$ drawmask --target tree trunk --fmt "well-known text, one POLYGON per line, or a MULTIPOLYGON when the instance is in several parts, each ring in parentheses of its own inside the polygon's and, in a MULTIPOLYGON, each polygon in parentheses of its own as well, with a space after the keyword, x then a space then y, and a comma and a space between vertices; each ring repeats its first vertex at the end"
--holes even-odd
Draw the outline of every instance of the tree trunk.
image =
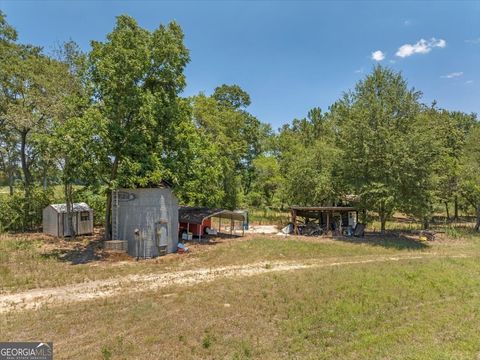
POLYGON ((424 230, 428 230, 429 228, 430 222, 428 217, 424 217, 423 220, 423 228, 424 230))
POLYGON ((449 210, 448 202, 445 202, 446 216, 447 223, 450 219, 449 210))
MULTIPOLYGON (((104 239, 106 240, 110 240, 111 238, 111 222, 112 200, 112 190, 109 185, 109 187, 107 190, 106 206, 105 223, 105 230, 104 239)), ((116 156, 114 161, 112 167, 110 179, 110 183, 114 181, 116 179, 119 162, 119 160, 118 156, 116 156)))
MULTIPOLYGON (((70 170, 69 165, 69 158, 65 156, 64 175, 64 193, 66 205, 67 221, 66 225, 69 231, 71 238, 75 238, 76 233, 73 222, 73 186, 70 182, 68 175, 70 170)), ((44 172, 44 185, 46 185, 45 180, 46 182, 46 172, 44 172)))
POLYGON ((383 233, 385 232, 386 228, 387 215, 384 204, 381 204, 379 212, 379 215, 381 226, 380 230, 382 234, 383 233))
POLYGON ((380 229, 381 233, 384 233, 386 229, 386 218, 384 217, 382 218, 381 219, 381 227, 380 229))
POLYGON ((64 188, 66 204, 67 218, 67 222, 66 226, 68 227, 70 234, 71 238, 75 238, 76 234, 76 232, 73 225, 73 198, 72 185, 65 181, 64 188))
POLYGON ((20 132, 21 142, 21 147, 20 152, 21 150, 21 165, 23 176, 24 184, 26 192, 27 192, 30 187, 31 183, 31 175, 28 162, 27 160, 26 151, 26 140, 28 132, 28 130, 24 130, 20 132))
POLYGON ((458 215, 458 199, 457 195, 455 195, 454 200, 454 220, 457 221, 458 221, 459 216, 458 215))
POLYGON ((475 229, 476 231, 480 231, 480 203, 477 207, 476 216, 476 222, 475 229))
POLYGON ((12 195, 13 195, 14 191, 14 178, 12 173, 10 171, 8 179, 9 187, 9 194, 12 195))
POLYGON ((46 191, 47 189, 47 172, 48 171, 44 170, 43 177, 43 190, 46 191))
POLYGON ((384 233, 386 229, 386 225, 387 217, 386 213, 384 211, 380 211, 379 215, 380 219, 381 228, 380 229, 381 233, 384 233))
POLYGON ((104 239, 106 240, 110 240, 111 238, 111 209, 112 193, 110 189, 107 190, 106 204, 105 225, 105 230, 104 239))
POLYGON ((30 193, 31 179, 31 175, 27 158, 26 151, 26 147, 27 137, 29 130, 23 130, 20 132, 21 144, 21 150, 20 148, 21 156, 21 166, 23 175, 24 185, 24 194, 25 200, 23 204, 23 212, 22 231, 25 231, 29 220, 30 210, 30 193))

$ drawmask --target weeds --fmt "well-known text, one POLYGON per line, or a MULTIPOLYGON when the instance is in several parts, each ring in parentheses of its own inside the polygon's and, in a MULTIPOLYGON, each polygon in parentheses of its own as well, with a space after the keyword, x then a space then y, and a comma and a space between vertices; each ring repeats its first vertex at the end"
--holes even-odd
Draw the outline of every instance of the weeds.
POLYGON ((202 347, 205 349, 209 349, 212 345, 214 340, 214 336, 209 333, 208 333, 203 337, 202 342, 202 347))
POLYGON ((112 357, 112 352, 108 347, 104 346, 101 350, 102 358, 105 360, 110 360, 112 357))

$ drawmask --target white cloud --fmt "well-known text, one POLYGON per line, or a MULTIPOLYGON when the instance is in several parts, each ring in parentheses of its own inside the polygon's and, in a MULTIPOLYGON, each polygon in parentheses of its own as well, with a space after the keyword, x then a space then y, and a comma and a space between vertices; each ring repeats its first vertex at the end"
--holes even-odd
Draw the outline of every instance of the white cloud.
POLYGON ((385 55, 382 51, 378 50, 373 52, 372 52, 371 56, 372 60, 379 61, 381 61, 385 59, 385 55))
POLYGON ((442 75, 441 78, 447 78, 449 79, 459 77, 463 75, 463 72, 454 72, 450 73, 446 75, 442 75))
POLYGON ((474 39, 470 39, 464 41, 467 43, 476 44, 480 44, 480 36, 479 38, 474 39))
POLYGON ((446 46, 446 41, 442 39, 431 38, 430 40, 420 39, 417 43, 413 44, 405 44, 400 47, 396 52, 396 56, 403 58, 408 57, 415 54, 424 54, 429 53, 432 49, 436 47, 443 48, 446 46))
POLYGON ((404 26, 410 26, 412 23, 412 21, 408 19, 407 18, 404 22, 404 26))
POLYGON ((472 80, 468 80, 464 83, 467 84, 471 84, 475 82, 472 80))
POLYGON ((363 70, 365 69, 361 68, 356 70, 353 72, 361 74, 365 71, 363 70))

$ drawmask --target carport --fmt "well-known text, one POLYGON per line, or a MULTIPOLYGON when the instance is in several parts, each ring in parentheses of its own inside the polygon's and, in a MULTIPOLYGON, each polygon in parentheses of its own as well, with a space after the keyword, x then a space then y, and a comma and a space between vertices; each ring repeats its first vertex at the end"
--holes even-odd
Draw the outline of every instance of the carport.
POLYGON ((245 226, 247 222, 247 212, 242 210, 228 210, 219 208, 197 207, 183 206, 179 208, 179 212, 180 234, 184 231, 190 232, 201 240, 203 234, 206 228, 212 229, 212 219, 216 217, 219 221, 219 227, 218 232, 221 232, 222 222, 230 229, 230 235, 236 235, 236 222, 240 224, 242 232, 241 236, 244 236, 245 226))

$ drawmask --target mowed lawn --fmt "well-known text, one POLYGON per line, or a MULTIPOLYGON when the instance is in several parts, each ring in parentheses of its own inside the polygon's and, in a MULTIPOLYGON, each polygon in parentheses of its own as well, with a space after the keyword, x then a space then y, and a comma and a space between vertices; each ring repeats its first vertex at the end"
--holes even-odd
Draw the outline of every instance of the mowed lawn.
MULTIPOLYGON (((358 243, 335 240, 256 238, 210 245, 187 257, 172 257, 157 261, 132 262, 119 266, 94 262, 82 265, 71 265, 50 257, 40 260, 35 256, 38 244, 23 250, 15 248, 14 253, 25 251, 36 262, 46 261, 48 265, 34 276, 40 287, 51 282, 42 283, 38 278, 52 272, 44 270, 56 264, 60 284, 80 281, 80 274, 87 278, 95 278, 94 271, 103 272, 102 278, 124 274, 172 271, 267 261, 337 261, 340 265, 283 272, 267 273, 241 278, 223 278, 190 286, 171 286, 157 290, 123 294, 105 299, 47 306, 35 311, 27 310, 2 314, 0 318, 0 339, 7 341, 21 340, 54 341, 55 358, 116 359, 144 358, 151 359, 175 358, 240 359, 290 359, 294 358, 329 359, 477 359, 480 355, 480 271, 478 237, 470 236, 461 239, 445 239, 423 245, 411 240, 374 238, 358 243), (351 259, 373 259, 386 255, 392 261, 357 263, 351 259), (427 255, 414 259, 395 260, 404 256, 427 255)), ((14 284, 19 284, 18 290, 30 289, 35 282, 21 283, 22 274, 7 281, 2 277, 2 290, 11 292, 14 284)), ((29 262, 25 253, 24 264, 29 262)))

